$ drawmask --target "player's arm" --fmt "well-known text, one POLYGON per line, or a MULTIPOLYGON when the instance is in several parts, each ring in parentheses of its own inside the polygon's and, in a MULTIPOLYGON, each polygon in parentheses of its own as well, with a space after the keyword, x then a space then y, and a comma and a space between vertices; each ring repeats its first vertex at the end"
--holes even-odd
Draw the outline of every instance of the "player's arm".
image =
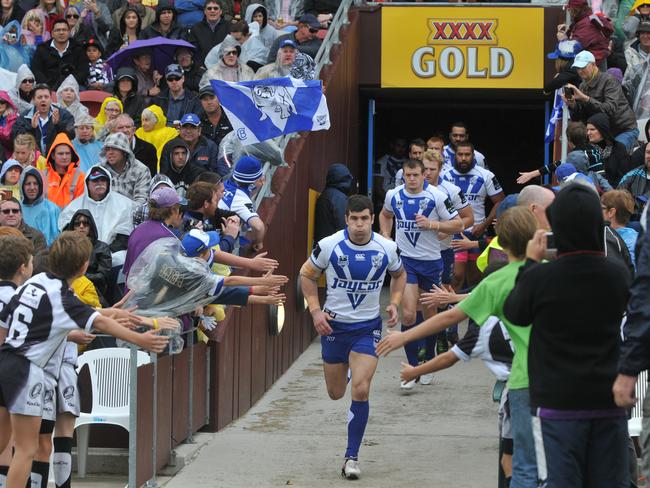
POLYGON ((123 326, 119 323, 111 318, 100 314, 93 320, 93 327, 100 332, 105 333, 112 336, 134 344, 152 352, 158 353, 162 352, 168 343, 169 337, 158 335, 158 330, 150 330, 144 333, 137 333, 123 326))
POLYGON ((459 215, 463 223, 463 230, 471 227, 474 223, 474 217, 471 205, 468 205, 458 210, 459 215))
POLYGON ((450 326, 458 323, 467 318, 467 315, 457 307, 438 314, 433 317, 426 320, 417 326, 410 329, 404 332, 389 331, 388 335, 383 338, 378 344, 376 350, 378 355, 387 356, 390 352, 403 346, 407 343, 432 335, 441 331, 450 326))
POLYGON ((383 207, 379 215, 380 233, 384 238, 391 239, 391 233, 393 225, 393 221, 394 217, 393 213, 389 211, 384 208, 383 207))
POLYGON ((493 202, 493 206, 490 212, 482 223, 475 225, 472 231, 475 237, 479 237, 485 232, 495 219, 497 210, 501 201, 505 198, 503 191, 494 195, 490 196, 491 201, 493 202))
POLYGON ((333 332, 328 322, 330 318, 326 313, 322 311, 318 295, 318 290, 317 281, 323 271, 318 268, 308 259, 301 268, 300 273, 300 284, 303 295, 308 304, 308 308, 312 317, 315 328, 319 335, 328 335, 333 332))
POLYGON ((420 365, 414 367, 406 363, 402 362, 402 368, 400 374, 400 378, 404 381, 410 381, 422 375, 437 372, 449 368, 458 362, 459 358, 451 351, 448 351, 420 365))
POLYGON ((263 247, 263 240, 266 232, 266 228, 264 222, 258 217, 256 216, 249 219, 247 223, 251 229, 251 241, 253 242, 253 246, 257 251, 263 247))
POLYGON ((407 278, 405 270, 401 266, 400 269, 394 272, 389 272, 392 278, 390 286, 390 302, 385 311, 389 314, 389 319, 386 326, 393 327, 398 323, 399 316, 398 311, 402 298, 407 278))

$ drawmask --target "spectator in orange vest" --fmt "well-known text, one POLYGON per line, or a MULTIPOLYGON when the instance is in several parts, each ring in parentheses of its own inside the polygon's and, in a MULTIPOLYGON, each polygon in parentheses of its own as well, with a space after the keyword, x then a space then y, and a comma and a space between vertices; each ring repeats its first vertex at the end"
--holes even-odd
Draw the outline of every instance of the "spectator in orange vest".
POLYGON ((64 133, 59 133, 54 140, 50 150, 47 156, 47 164, 46 168, 43 172, 43 178, 45 182, 45 197, 57 205, 62 208, 69 204, 73 200, 84 193, 84 189, 85 175, 79 167, 79 157, 72 144, 68 136, 64 133))

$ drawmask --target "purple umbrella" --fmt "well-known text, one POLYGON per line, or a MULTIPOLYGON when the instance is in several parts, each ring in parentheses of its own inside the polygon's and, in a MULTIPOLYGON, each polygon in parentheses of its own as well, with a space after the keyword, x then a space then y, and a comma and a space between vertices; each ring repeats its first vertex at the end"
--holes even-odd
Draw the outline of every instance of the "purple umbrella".
POLYGON ((174 62, 174 54, 177 48, 182 47, 188 48, 194 50, 195 46, 189 42, 164 38, 165 37, 157 37, 145 40, 138 40, 129 44, 126 48, 120 50, 113 54, 107 61, 114 72, 119 68, 123 66, 132 66, 131 62, 137 50, 145 48, 150 49, 152 56, 152 68, 163 74, 167 66, 174 62))

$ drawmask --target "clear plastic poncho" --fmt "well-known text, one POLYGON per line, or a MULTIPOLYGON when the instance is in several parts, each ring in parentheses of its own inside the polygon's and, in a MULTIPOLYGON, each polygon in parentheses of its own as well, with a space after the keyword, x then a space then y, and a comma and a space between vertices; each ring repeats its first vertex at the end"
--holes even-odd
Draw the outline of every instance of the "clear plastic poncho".
POLYGON ((188 258, 181 253, 180 240, 171 237, 159 239, 149 244, 136 260, 130 270, 127 283, 132 295, 125 305, 126 309, 137 305, 137 313, 144 316, 179 316, 194 311, 197 307, 206 305, 214 301, 223 284, 223 278, 211 272, 206 262, 196 258, 188 258))

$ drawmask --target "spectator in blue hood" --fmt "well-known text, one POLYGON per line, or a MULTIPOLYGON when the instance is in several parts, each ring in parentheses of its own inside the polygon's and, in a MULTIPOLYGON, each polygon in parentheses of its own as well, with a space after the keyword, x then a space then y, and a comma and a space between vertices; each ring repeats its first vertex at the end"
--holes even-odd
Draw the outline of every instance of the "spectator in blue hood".
POLYGON ((21 176, 19 185, 22 196, 21 201, 22 205, 23 219, 26 224, 40 231, 44 236, 49 247, 54 240, 58 236, 59 232, 57 223, 61 209, 55 204, 43 196, 43 182, 41 174, 36 168, 31 167, 27 167, 21 176))
POLYGON ((353 178, 348 168, 344 164, 336 163, 329 167, 326 179, 326 187, 316 201, 315 214, 315 222, 314 239, 316 243, 325 237, 333 234, 346 227, 345 218, 345 212, 347 204, 348 196, 352 187, 353 178))

